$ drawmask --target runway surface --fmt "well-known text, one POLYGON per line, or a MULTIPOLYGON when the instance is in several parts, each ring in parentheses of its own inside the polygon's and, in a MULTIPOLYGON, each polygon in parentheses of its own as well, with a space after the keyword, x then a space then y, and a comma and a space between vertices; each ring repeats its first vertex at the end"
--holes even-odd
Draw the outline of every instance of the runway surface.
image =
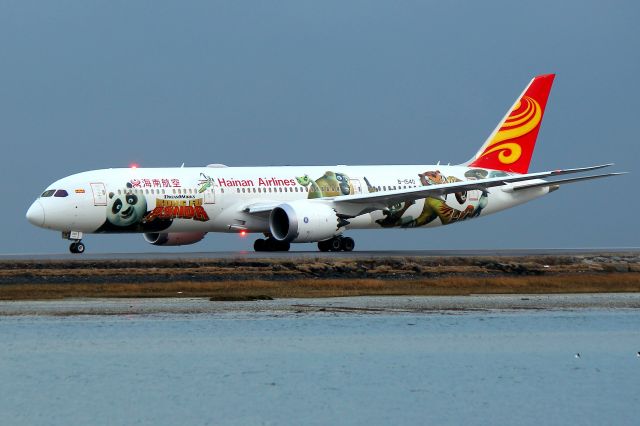
POLYGON ((504 257, 515 256, 540 256, 547 255, 568 256, 591 255, 601 253, 629 253, 636 254, 640 253, 640 247, 616 247, 614 248, 535 248, 471 250, 464 249, 446 250, 413 250, 379 251, 330 252, 308 251, 270 252, 236 251, 222 252, 157 252, 135 253, 87 253, 80 255, 67 253, 41 254, 36 253, 18 254, 0 254, 0 260, 121 260, 188 259, 254 259, 275 258, 279 259, 330 258, 367 259, 367 258, 414 257, 500 256, 504 257))

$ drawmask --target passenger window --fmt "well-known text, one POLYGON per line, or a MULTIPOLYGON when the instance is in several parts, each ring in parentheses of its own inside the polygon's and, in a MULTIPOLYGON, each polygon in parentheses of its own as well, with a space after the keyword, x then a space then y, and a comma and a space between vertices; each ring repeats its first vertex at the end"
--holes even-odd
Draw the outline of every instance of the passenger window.
POLYGON ((57 190, 54 194, 54 197, 66 197, 68 196, 68 192, 66 190, 60 189, 61 190, 57 190))
POLYGON ((50 189, 52 190, 47 190, 42 193, 41 197, 50 197, 54 194, 56 190, 54 189, 50 189))

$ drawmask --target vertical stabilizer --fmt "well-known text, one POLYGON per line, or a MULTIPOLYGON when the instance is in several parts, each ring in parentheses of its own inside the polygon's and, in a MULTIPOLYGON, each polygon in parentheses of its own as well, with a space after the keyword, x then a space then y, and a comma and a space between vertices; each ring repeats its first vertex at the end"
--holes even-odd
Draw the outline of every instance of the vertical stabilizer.
POLYGON ((521 173, 527 173, 544 113, 544 112, 555 74, 549 74, 534 77, 524 91, 494 130, 474 157, 466 164, 470 167, 479 167, 521 173))

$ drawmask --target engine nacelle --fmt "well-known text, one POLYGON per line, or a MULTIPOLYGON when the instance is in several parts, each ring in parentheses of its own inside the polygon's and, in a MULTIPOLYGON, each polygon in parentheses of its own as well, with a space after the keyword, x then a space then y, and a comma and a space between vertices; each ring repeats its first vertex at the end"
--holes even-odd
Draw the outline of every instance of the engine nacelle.
POLYGON ((335 211, 330 207, 325 204, 315 202, 307 200, 300 200, 283 204, 273 209, 270 215, 269 222, 270 231, 272 235, 276 240, 289 242, 315 242, 328 239, 340 233, 339 229, 341 220, 337 216, 335 211))
POLYGON ((193 244, 202 240, 206 234, 206 232, 173 232, 169 233, 145 233, 144 238, 148 243, 159 246, 176 246, 193 244))

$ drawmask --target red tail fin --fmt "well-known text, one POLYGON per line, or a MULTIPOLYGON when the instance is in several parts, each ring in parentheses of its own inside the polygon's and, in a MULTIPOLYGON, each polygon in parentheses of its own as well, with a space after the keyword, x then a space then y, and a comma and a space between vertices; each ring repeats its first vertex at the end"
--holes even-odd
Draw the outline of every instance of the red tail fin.
POLYGON ((522 173, 527 173, 544 113, 547 101, 555 75, 549 74, 533 78, 530 83, 501 122, 497 126, 478 152, 469 163, 469 167, 477 167, 522 173))

